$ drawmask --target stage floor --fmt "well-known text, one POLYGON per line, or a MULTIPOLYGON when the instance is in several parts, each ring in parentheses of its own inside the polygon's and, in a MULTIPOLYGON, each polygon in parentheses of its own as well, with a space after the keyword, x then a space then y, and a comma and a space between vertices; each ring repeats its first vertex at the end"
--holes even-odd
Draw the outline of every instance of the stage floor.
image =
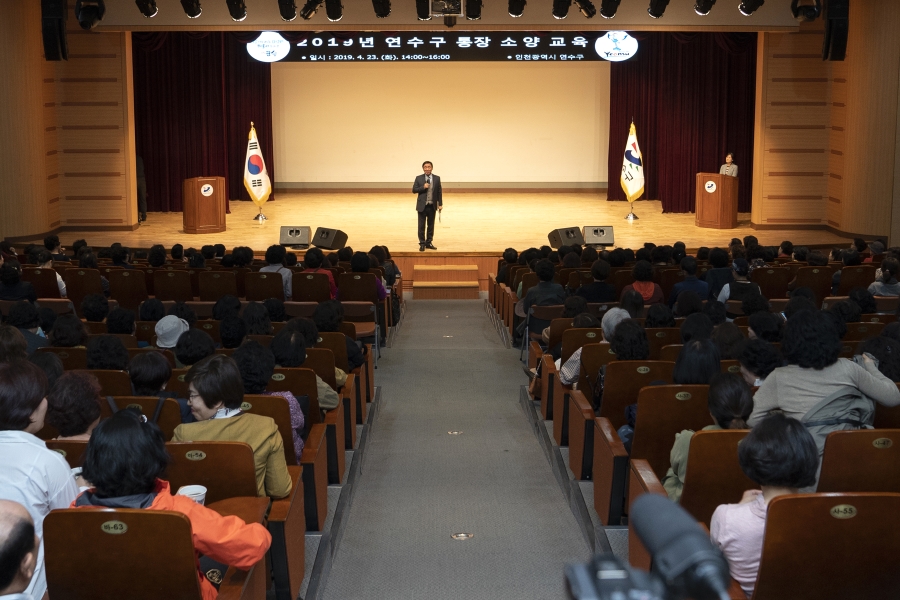
MULTIPOLYGON (((636 247, 646 241, 662 244, 682 241, 689 247, 725 245, 733 238, 753 234, 764 244, 775 245, 786 239, 798 244, 848 244, 846 239, 824 230, 755 230, 750 228, 750 213, 740 213, 738 228, 729 230, 701 229, 694 225, 694 214, 663 214, 660 201, 638 201, 633 207, 640 220, 629 223, 623 218, 628 212, 628 203, 607 201, 605 194, 571 193, 446 193, 442 222, 436 222, 434 242, 441 252, 490 252, 500 254, 505 247, 522 249, 547 243, 547 233, 555 228, 590 225, 614 226, 616 246, 636 247)), ((392 252, 418 251, 415 197, 410 193, 279 193, 277 201, 265 204, 263 211, 269 220, 261 224, 251 218, 258 212, 251 202, 231 202, 231 212, 226 218, 227 232, 192 236, 184 233, 181 213, 150 213, 148 220, 133 232, 64 232, 60 236, 65 247, 82 236, 92 245, 102 246, 117 242, 133 247, 148 247, 159 242, 169 248, 176 243, 197 247, 205 244, 224 243, 229 249, 237 245, 247 245, 259 252, 279 240, 279 228, 283 225, 338 228, 348 233, 348 244, 357 249, 367 250, 375 243, 388 246, 392 252)))

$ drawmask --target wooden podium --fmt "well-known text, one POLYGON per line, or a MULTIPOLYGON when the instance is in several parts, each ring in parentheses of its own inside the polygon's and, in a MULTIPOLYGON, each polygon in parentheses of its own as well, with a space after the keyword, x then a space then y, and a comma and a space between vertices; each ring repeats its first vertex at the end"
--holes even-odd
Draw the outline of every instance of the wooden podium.
POLYGON ((738 178, 717 173, 696 173, 696 184, 695 224, 699 227, 723 229, 736 228, 738 223, 737 219, 738 199, 738 178))
POLYGON ((218 233, 226 231, 225 216, 225 200, 227 192, 225 188, 225 179, 221 177, 197 177, 184 180, 183 185, 183 223, 185 233, 192 234, 218 233))

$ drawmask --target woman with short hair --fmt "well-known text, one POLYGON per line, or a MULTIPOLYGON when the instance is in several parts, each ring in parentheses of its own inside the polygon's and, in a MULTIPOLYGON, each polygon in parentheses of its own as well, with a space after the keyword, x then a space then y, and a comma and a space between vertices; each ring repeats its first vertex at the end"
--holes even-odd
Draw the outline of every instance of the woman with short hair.
POLYGON ((60 433, 56 440, 66 440, 85 441, 90 439, 92 432, 100 422, 101 412, 101 387, 99 381, 93 374, 81 371, 69 371, 60 376, 48 395, 48 409, 46 421, 60 433))

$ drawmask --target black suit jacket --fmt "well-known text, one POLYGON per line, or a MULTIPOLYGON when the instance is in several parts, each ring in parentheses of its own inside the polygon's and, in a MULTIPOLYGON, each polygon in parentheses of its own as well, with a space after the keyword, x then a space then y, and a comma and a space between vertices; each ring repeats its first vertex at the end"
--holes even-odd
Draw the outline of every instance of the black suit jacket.
MULTIPOLYGON (((426 176, 424 173, 416 177, 412 188, 412 192, 418 194, 416 208, 417 212, 421 212, 425 209, 427 198, 427 190, 424 186, 426 181, 426 176)), ((432 201, 436 207, 442 207, 442 188, 439 176, 432 174, 432 201)))

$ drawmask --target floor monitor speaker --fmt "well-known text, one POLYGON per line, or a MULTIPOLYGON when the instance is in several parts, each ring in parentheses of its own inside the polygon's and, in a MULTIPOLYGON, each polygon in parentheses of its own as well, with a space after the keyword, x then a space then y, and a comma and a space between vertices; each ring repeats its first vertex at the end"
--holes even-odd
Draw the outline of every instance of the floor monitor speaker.
POLYGON ((552 248, 557 249, 564 245, 571 245, 575 244, 584 245, 584 238, 581 229, 577 227, 570 227, 568 228, 555 229, 548 234, 549 243, 552 248))
POLYGON ((310 245, 311 227, 307 226, 281 226, 280 233, 279 244, 289 247, 307 247, 310 245))
POLYGON ((613 226, 584 226, 582 231, 583 235, 584 243, 588 245, 596 245, 609 246, 614 245, 614 231, 613 226))
POLYGON ((340 230, 323 228, 319 226, 316 230, 311 244, 322 249, 333 250, 338 250, 342 248, 346 245, 348 238, 347 234, 340 230))

